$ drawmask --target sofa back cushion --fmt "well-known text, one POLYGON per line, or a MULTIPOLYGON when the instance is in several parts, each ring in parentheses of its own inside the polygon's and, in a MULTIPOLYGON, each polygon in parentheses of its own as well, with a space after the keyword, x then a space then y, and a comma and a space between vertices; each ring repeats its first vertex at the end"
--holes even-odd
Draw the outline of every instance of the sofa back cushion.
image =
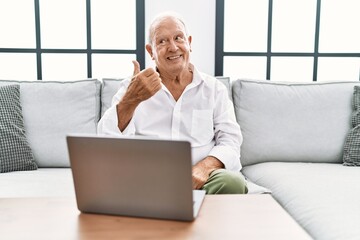
POLYGON ((69 167, 68 153, 66 143, 66 135, 70 133, 86 133, 95 134, 100 112, 100 81, 93 79, 88 80, 74 81, 22 81, 0 80, 0 85, 20 84, 20 96, 27 138, 33 152, 35 160, 39 167, 69 167))
MULTIPOLYGON (((103 116, 103 115, 107 109, 111 106, 113 96, 115 95, 119 88, 120 84, 120 82, 124 79, 118 79, 104 78, 102 80, 101 101, 101 116, 103 116)), ((228 77, 215 77, 225 85, 227 89, 229 94, 229 97, 232 101, 231 87, 230 78, 228 77)))
POLYGON ((101 116, 103 116, 105 112, 111 105, 113 96, 116 94, 119 89, 120 85, 120 82, 124 79, 117 79, 106 78, 102 79, 101 99, 101 116))
POLYGON ((233 81, 233 98, 237 120, 241 128, 244 140, 241 149, 241 161, 243 166, 264 162, 274 161, 291 162, 316 162, 341 163, 344 143, 347 133, 351 127, 352 97, 354 86, 360 84, 359 82, 303 83, 281 83, 269 81, 243 80, 233 81))

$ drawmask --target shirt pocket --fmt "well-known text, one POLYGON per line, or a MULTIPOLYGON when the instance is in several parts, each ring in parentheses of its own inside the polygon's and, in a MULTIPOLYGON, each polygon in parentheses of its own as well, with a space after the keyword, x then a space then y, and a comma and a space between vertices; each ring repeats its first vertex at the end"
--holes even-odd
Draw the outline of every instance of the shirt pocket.
POLYGON ((206 144, 210 142, 213 138, 214 136, 213 115, 213 110, 209 109, 211 110, 193 110, 192 116, 191 135, 194 140, 199 144, 206 144))

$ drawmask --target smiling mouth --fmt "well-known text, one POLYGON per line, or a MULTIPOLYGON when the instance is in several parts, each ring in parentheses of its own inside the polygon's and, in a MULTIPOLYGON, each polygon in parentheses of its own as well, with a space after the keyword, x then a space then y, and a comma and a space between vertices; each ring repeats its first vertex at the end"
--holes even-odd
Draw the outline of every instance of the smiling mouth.
POLYGON ((172 56, 166 58, 169 60, 175 60, 183 56, 181 55, 176 55, 178 56, 172 56))

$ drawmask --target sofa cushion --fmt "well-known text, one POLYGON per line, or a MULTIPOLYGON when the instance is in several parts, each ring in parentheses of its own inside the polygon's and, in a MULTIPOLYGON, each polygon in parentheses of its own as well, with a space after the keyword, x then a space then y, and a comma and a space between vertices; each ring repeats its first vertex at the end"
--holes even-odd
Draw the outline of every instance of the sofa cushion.
POLYGON ((19 85, 9 85, 0 87, 0 172, 22 171, 29 170, 36 170, 37 166, 34 160, 34 157, 26 137, 20 101, 20 89, 19 85))
POLYGON ((228 90, 228 94, 231 101, 232 99, 232 93, 231 88, 232 90, 231 82, 229 77, 225 77, 217 76, 216 78, 220 81, 225 85, 227 90, 228 90))
MULTIPOLYGON (((120 84, 120 82, 124 79, 117 79, 105 78, 101 80, 103 82, 101 94, 101 116, 103 116, 103 115, 107 109, 111 106, 113 96, 115 95, 119 88, 120 84)), ((232 100, 231 88, 230 79, 229 77, 215 77, 224 84, 228 90, 230 100, 231 99, 232 100)))
POLYGON ((354 88, 353 101, 352 128, 346 138, 344 149, 343 159, 344 165, 349 166, 360 166, 360 86, 355 86, 354 88))
POLYGON ((354 85, 360 85, 360 82, 302 83, 281 83, 269 81, 238 80, 233 83, 233 98, 237 120, 240 125, 243 136, 243 142, 241 148, 241 161, 243 166, 263 162, 273 161, 294 162, 318 162, 341 163, 344 143, 347 133, 351 126, 351 115, 352 109, 351 104, 354 85))
POLYGON ((101 98, 101 116, 103 116, 103 115, 107 109, 111 106, 113 96, 115 95, 118 90, 120 86, 120 82, 124 79, 115 79, 105 78, 103 79, 102 79, 101 98))
POLYGON ((88 133, 95 134, 100 112, 100 82, 91 78, 90 80, 72 81, 20 81, 0 80, 0 85, 8 85, 16 83, 20 85, 21 101, 24 119, 24 123, 29 143, 32 149, 37 163, 39 167, 69 167, 69 162, 65 136, 70 133, 88 133))
POLYGON ((348 239, 359 239, 360 233, 359 223, 360 221, 360 187, 354 184, 360 181, 360 168, 346 167, 341 164, 321 163, 291 163, 269 162, 243 167, 242 172, 250 179, 256 183, 272 190, 272 195, 301 226, 315 239, 323 240, 348 239))

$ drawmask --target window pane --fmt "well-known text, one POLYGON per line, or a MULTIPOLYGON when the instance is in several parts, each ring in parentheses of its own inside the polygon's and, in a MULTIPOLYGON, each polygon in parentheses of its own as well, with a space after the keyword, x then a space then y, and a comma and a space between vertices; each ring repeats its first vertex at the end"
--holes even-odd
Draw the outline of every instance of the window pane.
POLYGON ((95 78, 124 78, 132 75, 133 71, 133 65, 132 60, 136 59, 136 54, 92 54, 92 68, 93 74, 91 75, 95 78))
POLYGON ((0 64, 1 68, 0 73, 0 79, 15 80, 37 80, 37 73, 36 54, 32 53, 0 53, 0 64))
POLYGON ((108 0, 105 1, 101 0, 91 0, 91 14, 92 22, 91 20, 92 32, 92 48, 97 49, 136 49, 136 4, 135 0, 128 1, 108 0))
POLYGON ((226 76, 231 77, 232 80, 243 78, 262 79, 266 79, 266 57, 224 57, 224 68, 223 75, 226 76))
POLYGON ((87 79, 87 58, 86 54, 68 54, 57 53, 53 54, 42 54, 42 74, 43 80, 72 80, 87 79))
POLYGON ((0 48, 34 48, 36 47, 34 5, 34 1, 24 0, 9 0, 7 1, 0 1, 0 31, 1 35, 0 40, 0 48))
POLYGON ((312 0, 291 1, 287 0, 277 0, 273 2, 273 9, 272 32, 272 52, 314 52, 315 33, 316 11, 316 1, 312 0))
POLYGON ((42 48, 61 48, 82 49, 86 49, 86 1, 82 0, 40 0, 40 10, 41 32, 41 44, 42 48))
POLYGON ((327 0, 325 1, 321 1, 321 11, 319 52, 360 52, 360 13, 359 15, 360 7, 360 0, 327 0))
POLYGON ((241 52, 265 52, 267 49, 267 45, 268 1, 260 0, 254 0, 250 1, 246 0, 225 0, 224 21, 224 51, 241 52))
POLYGON ((272 57, 271 62, 271 80, 278 81, 306 82, 312 81, 313 77, 313 57, 272 57))
POLYGON ((318 74, 317 81, 329 81, 350 80, 359 81, 360 73, 360 58, 354 58, 348 57, 350 58, 338 57, 318 57, 318 74))

